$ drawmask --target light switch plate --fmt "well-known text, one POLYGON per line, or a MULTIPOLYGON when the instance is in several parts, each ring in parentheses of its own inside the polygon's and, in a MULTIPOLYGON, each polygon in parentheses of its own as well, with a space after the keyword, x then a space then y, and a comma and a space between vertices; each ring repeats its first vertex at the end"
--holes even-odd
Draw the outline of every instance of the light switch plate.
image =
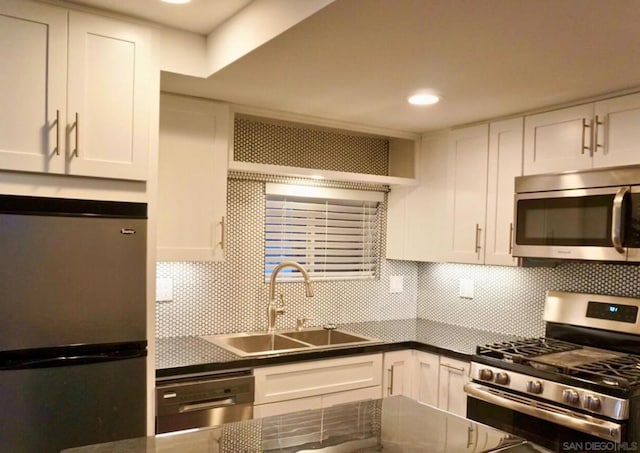
POLYGON ((390 276, 389 279, 389 292, 392 293, 402 293, 403 291, 404 276, 400 275, 401 276, 390 276))
POLYGON ((173 300, 173 278, 157 278, 156 283, 156 302, 165 302, 173 300))
POLYGON ((474 279, 459 279, 459 296, 463 298, 474 299, 474 279))

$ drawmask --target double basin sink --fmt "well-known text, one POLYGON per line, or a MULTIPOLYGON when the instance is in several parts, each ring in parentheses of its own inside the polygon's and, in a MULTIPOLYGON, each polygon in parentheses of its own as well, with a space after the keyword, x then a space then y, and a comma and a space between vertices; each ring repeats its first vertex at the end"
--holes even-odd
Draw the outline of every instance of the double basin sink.
POLYGON ((241 357, 266 355, 278 353, 293 352, 335 348, 343 346, 354 346, 381 343, 379 340, 339 329, 307 328, 303 330, 281 331, 273 333, 264 332, 250 333, 241 333, 205 336, 201 337, 241 357))

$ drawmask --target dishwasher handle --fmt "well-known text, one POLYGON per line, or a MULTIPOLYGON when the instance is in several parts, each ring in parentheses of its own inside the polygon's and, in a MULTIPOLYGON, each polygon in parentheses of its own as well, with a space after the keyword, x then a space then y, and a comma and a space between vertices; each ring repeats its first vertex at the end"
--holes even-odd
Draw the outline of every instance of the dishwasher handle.
POLYGON ((231 397, 227 398, 219 399, 181 405, 178 410, 178 412, 182 413, 200 410, 206 410, 235 405, 236 401, 235 397, 231 397))

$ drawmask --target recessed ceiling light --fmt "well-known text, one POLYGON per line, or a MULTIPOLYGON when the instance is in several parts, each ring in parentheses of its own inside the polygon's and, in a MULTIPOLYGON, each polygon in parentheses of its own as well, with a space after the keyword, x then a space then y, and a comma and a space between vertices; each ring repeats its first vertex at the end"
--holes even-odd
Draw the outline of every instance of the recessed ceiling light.
POLYGON ((415 105, 431 105, 437 103, 441 99, 437 96, 432 94, 416 94, 411 96, 407 99, 410 104, 415 105))
POLYGON ((161 0, 162 2, 174 4, 185 4, 191 2, 191 0, 161 0))

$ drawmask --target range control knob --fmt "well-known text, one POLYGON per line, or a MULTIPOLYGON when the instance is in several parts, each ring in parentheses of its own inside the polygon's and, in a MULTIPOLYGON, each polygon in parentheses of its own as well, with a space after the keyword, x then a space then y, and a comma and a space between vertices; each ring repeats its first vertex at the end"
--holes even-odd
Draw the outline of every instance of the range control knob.
POLYGON ((562 401, 565 403, 569 404, 574 405, 578 404, 580 400, 580 396, 578 392, 574 390, 570 389, 565 389, 562 394, 562 401))
POLYGON ((491 381, 493 380, 493 376, 494 374, 492 370, 483 368, 479 372, 479 379, 482 380, 487 381, 491 381))
POLYGON ((594 411, 599 411, 601 408, 601 402, 599 398, 595 396, 591 395, 587 395, 585 398, 584 403, 584 407, 589 410, 594 411))
POLYGON ((508 385, 510 381, 508 374, 503 372, 500 372, 496 374, 495 378, 495 382, 500 385, 508 385))
POLYGON ((537 381, 528 381, 526 388, 527 392, 535 394, 541 394, 543 390, 543 385, 541 381, 535 380, 537 381))

